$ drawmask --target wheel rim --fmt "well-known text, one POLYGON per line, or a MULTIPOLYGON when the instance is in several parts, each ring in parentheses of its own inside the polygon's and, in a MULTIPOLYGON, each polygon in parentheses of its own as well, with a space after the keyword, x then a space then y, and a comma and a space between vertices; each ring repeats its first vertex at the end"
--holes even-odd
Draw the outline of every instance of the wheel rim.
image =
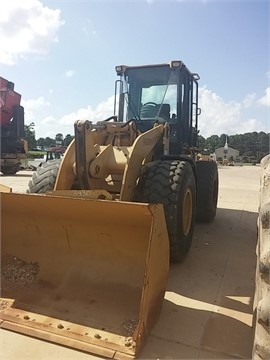
POLYGON ((193 208, 192 205, 193 204, 192 197, 192 193, 190 188, 187 188, 184 196, 183 207, 183 232, 185 236, 188 235, 189 232, 191 227, 192 217, 193 208))

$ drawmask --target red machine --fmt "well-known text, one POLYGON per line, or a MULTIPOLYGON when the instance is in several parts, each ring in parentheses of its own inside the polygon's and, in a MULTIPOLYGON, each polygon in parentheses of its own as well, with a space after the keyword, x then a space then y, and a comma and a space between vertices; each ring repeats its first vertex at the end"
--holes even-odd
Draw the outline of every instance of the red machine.
POLYGON ((20 161, 22 158, 26 158, 27 150, 27 142, 23 139, 25 135, 24 128, 24 108, 20 105, 21 95, 14 91, 14 83, 8 81, 0 76, 0 109, 1 143, 1 163, 0 170, 5 175, 12 175, 19 171, 21 163, 20 161))
POLYGON ((52 147, 47 149, 46 157, 46 161, 57 159, 61 159, 61 158, 65 152, 67 148, 66 146, 58 146, 56 147, 52 147))

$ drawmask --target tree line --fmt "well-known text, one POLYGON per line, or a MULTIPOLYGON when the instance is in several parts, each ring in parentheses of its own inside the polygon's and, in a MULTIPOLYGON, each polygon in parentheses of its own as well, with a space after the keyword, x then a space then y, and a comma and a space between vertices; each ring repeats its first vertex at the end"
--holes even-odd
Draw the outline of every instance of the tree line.
POLYGON ((259 161, 266 155, 270 153, 270 133, 260 132, 248 132, 243 134, 230 135, 222 134, 221 136, 213 135, 205 139, 204 137, 200 136, 198 140, 199 144, 199 148, 203 149, 207 149, 213 153, 217 148, 224 147, 227 138, 227 142, 229 147, 233 148, 239 151, 239 156, 244 157, 252 157, 259 161))
POLYGON ((36 139, 34 127, 36 126, 33 122, 28 125, 24 125, 25 133, 25 138, 28 142, 28 148, 31 150, 39 148, 44 149, 57 146, 58 145, 64 146, 68 146, 70 144, 74 137, 70 134, 65 135, 65 136, 61 133, 57 133, 54 138, 49 137, 43 138, 43 137, 36 139))
MULTIPOLYGON (((207 138, 199 135, 198 140, 198 147, 201 149, 206 149, 213 153, 218 147, 224 147, 227 135, 227 142, 229 147, 239 151, 239 155, 245 157, 254 157, 259 161, 270 152, 270 133, 260 132, 249 132, 242 134, 230 135, 222 134, 221 136, 213 135, 207 138)), ((35 137, 34 122, 29 125, 25 125, 25 135, 30 150, 38 147, 45 148, 52 147, 60 144, 67 147, 74 138, 71 134, 64 135, 58 132, 53 139, 49 137, 36 139, 35 137)))

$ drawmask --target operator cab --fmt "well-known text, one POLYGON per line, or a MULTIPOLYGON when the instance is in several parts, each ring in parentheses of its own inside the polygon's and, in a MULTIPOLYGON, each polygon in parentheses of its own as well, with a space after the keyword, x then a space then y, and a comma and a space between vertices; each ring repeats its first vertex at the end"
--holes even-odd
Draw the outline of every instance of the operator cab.
MULTIPOLYGON (((190 72, 182 61, 173 61, 169 64, 165 64, 141 66, 128 66, 122 65, 116 67, 116 71, 120 78, 115 85, 115 94, 119 94, 118 111, 118 121, 122 122, 133 119, 139 131, 144 132, 152 128, 155 123, 163 123, 168 122, 170 126, 170 146, 174 153, 178 151, 179 143, 181 146, 197 146, 197 122, 200 111, 198 107, 198 84, 199 76, 190 72)), ((116 99, 115 101, 115 113, 116 111, 116 99)))

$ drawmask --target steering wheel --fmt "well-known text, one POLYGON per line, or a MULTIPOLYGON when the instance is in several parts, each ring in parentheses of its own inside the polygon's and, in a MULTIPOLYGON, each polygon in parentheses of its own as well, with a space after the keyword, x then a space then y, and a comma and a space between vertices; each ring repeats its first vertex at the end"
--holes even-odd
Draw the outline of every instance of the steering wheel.
POLYGON ((157 116, 158 106, 159 105, 152 101, 149 101, 143 105, 140 112, 140 117, 143 118, 155 118, 153 117, 157 116))
POLYGON ((142 107, 140 113, 140 117, 143 118, 155 118, 153 117, 157 116, 158 104, 157 104, 154 102, 146 102, 142 107))
POLYGON ((158 106, 158 104, 154 102, 153 102, 149 101, 151 102, 146 102, 142 107, 149 105, 158 106))

